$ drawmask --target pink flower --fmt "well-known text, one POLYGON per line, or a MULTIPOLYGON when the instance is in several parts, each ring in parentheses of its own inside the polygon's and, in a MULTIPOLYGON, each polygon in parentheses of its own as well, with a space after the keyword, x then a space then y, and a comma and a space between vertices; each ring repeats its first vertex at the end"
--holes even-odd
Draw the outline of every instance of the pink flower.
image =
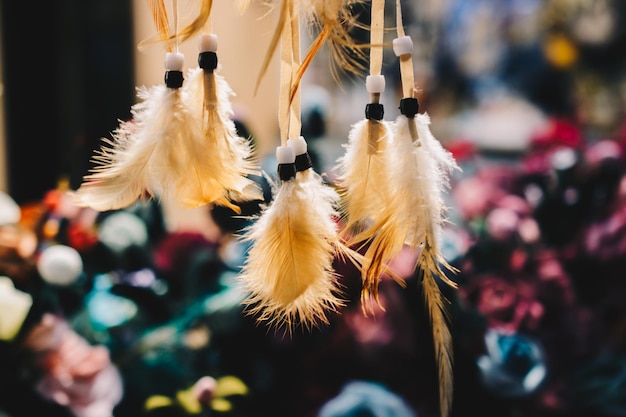
POLYGON ((43 374, 36 389, 45 397, 67 407, 78 417, 111 417, 113 408, 121 400, 123 392, 121 376, 110 360, 108 350, 101 346, 91 346, 79 335, 72 330, 66 321, 51 314, 45 314, 39 324, 34 327, 25 340, 26 347, 37 355, 36 365, 43 374))
POLYGON ((537 295, 533 286, 522 281, 493 276, 478 277, 470 284, 460 289, 460 295, 487 318, 488 327, 509 332, 517 331, 521 328, 535 330, 539 325, 544 313, 544 307, 537 299, 537 295))

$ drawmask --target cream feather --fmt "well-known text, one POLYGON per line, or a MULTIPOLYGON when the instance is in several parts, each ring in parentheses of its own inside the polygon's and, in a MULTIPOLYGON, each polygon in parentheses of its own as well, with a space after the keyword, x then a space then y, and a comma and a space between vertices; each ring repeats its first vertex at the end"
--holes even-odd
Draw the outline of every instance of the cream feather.
POLYGON ((253 156, 253 150, 249 142, 237 134, 235 125, 231 118, 233 114, 230 98, 234 93, 223 77, 215 73, 196 68, 190 71, 188 76, 189 80, 186 86, 188 105, 193 111, 196 118, 201 121, 202 134, 188 144, 190 175, 179 182, 178 187, 179 196, 188 208, 215 202, 239 210, 227 200, 246 201, 262 199, 262 194, 255 182, 246 176, 252 174, 258 174, 260 170, 253 156))
POLYGON ((372 312, 371 301, 375 301, 381 307, 378 295, 378 286, 382 273, 386 272, 402 286, 404 281, 386 267, 386 262, 401 251, 404 243, 403 225, 394 222, 393 212, 394 202, 392 169, 391 148, 393 141, 392 129, 387 121, 373 121, 365 119, 355 124, 350 132, 345 154, 338 161, 338 168, 341 173, 338 181, 342 191, 342 213, 344 213, 345 226, 343 236, 347 241, 347 245, 369 245, 361 262, 362 281, 361 301, 364 313, 372 312))
MULTIPOLYGON (((441 151, 428 129, 428 119, 422 117, 409 118, 403 115, 397 117, 395 136, 400 159, 403 155, 410 155, 404 162, 397 165, 399 169, 413 164, 415 168, 402 186, 410 186, 402 191, 407 197, 405 202, 414 207, 403 215, 408 226, 407 245, 421 249, 417 261, 417 266, 420 270, 426 303, 431 320, 436 357, 439 365, 440 401, 441 415, 447 417, 452 399, 453 374, 452 369, 452 352, 451 337, 445 313, 445 300, 436 282, 435 276, 454 289, 458 285, 446 276, 446 272, 457 272, 454 268, 447 263, 440 252, 438 243, 443 225, 446 220, 446 208, 443 193, 449 181, 448 176, 456 163, 441 151), (414 143, 411 131, 422 132, 423 136, 419 136, 414 143), (414 152, 405 153, 412 147, 414 152)), ((403 176, 405 172, 398 172, 398 177, 403 176)))
POLYGON ((133 136, 128 133, 132 128, 132 122, 120 122, 119 126, 112 134, 112 139, 102 138, 103 144, 100 149, 96 150, 92 159, 95 165, 90 174, 85 175, 79 189, 71 193, 77 205, 91 208, 98 211, 107 211, 129 206, 146 194, 154 197, 154 192, 148 184, 147 179, 147 162, 153 153, 155 144, 148 144, 135 141, 133 136))
POLYGON ((147 194, 152 197, 158 194, 167 194, 171 189, 171 178, 181 175, 182 169, 179 147, 180 136, 186 134, 180 129, 193 130, 193 120, 180 114, 180 91, 161 85, 149 88, 140 87, 137 91, 139 102, 131 107, 132 120, 128 122, 122 122, 113 133, 112 140, 104 138, 104 144, 93 158, 96 165, 91 174, 86 175, 83 182, 74 195, 78 204, 102 211, 117 209, 128 206, 147 194), (159 157, 167 158, 156 162, 159 157))
POLYGON ((249 295, 245 302, 249 313, 257 316, 258 320, 279 327, 284 326, 290 331, 298 325, 308 328, 323 323, 328 323, 326 312, 336 310, 343 305, 333 264, 337 240, 337 225, 334 219, 336 212, 335 206, 338 196, 331 187, 320 187, 315 173, 310 172, 311 179, 282 181, 279 185, 273 183, 274 199, 246 233, 245 238, 253 242, 239 280, 249 295))
MULTIPOLYGON (((350 231, 355 227, 363 227, 373 219, 377 219, 384 210, 384 202, 390 200, 390 174, 389 169, 392 162, 389 157, 389 148, 392 134, 388 122, 381 122, 364 119, 355 124, 350 131, 348 142, 345 146, 345 154, 339 158, 337 168, 340 173, 338 180, 338 184, 342 191, 343 203, 342 213, 345 213, 346 229, 350 231)), ((362 240, 357 237, 355 240, 362 240)))

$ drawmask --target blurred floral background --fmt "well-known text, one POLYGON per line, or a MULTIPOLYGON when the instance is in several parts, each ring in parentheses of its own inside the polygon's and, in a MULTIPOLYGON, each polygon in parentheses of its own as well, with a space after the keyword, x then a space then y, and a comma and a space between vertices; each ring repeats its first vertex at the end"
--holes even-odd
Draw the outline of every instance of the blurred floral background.
MULTIPOLYGON (((626 125, 626 3, 618 0, 432 0, 405 3, 405 25, 416 46, 414 60, 421 109, 431 116, 434 135, 454 154, 463 170, 455 175, 448 196, 450 222, 443 236, 446 260, 458 268, 459 291, 447 291, 454 348, 455 386, 452 416, 626 416, 626 278, 626 125)), ((359 303, 360 276, 350 263, 335 260, 348 304, 320 328, 286 334, 265 328, 243 312, 236 277, 246 256, 247 245, 236 238, 250 222, 221 207, 202 208, 202 222, 195 228, 171 228, 168 210, 155 200, 104 214, 74 206, 68 194, 72 182, 65 179, 34 198, 0 194, 0 312, 0 416, 138 417, 143 416, 323 416, 438 416, 437 376, 429 322, 413 266, 416 254, 406 250, 392 265, 407 281, 406 289, 384 278, 379 292, 386 309, 366 318, 359 303)), ((361 80, 345 80, 341 90, 327 73, 322 59, 306 77, 303 89, 303 128, 315 166, 333 182, 333 168, 351 125, 359 120, 368 97, 361 80)), ((392 54, 385 56, 384 72, 392 91, 399 88, 398 66, 392 54)), ((241 136, 255 138, 244 117, 237 124, 241 136)), ((389 94, 385 118, 393 119, 397 98, 389 94)), ((245 215, 259 213, 259 204, 242 207, 245 215)), ((65 168, 68 175, 80 168, 65 168)))

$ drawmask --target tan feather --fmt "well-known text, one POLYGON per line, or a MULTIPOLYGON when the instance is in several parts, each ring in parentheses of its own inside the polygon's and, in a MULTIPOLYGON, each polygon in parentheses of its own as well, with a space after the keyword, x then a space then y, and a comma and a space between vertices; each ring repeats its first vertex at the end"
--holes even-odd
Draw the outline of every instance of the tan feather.
POLYGON ((200 8, 194 20, 184 27, 177 33, 173 34, 171 38, 176 40, 178 43, 182 43, 199 33, 204 29, 211 16, 213 0, 200 0, 200 8))
POLYGON ((365 119, 354 125, 350 132, 345 154, 337 161, 340 172, 338 183, 342 191, 342 211, 344 215, 345 227, 343 235, 349 245, 368 245, 361 267, 363 283, 361 301, 365 313, 372 312, 371 301, 375 301, 381 307, 378 295, 378 285, 382 274, 387 271, 398 283, 403 284, 402 280, 387 269, 386 264, 390 259, 401 251, 405 239, 401 228, 393 226, 389 205, 393 204, 391 167, 393 163, 390 152, 393 141, 391 128, 387 122, 372 121, 365 119))
POLYGON ((190 175, 181 179, 178 185, 178 195, 185 206, 194 207, 215 202, 222 205, 226 205, 238 211, 237 207, 227 201, 231 199, 242 201, 259 200, 263 198, 259 188, 247 175, 258 174, 260 170, 253 156, 253 151, 248 141, 237 135, 235 125, 231 118, 233 113, 230 99, 233 94, 232 90, 223 77, 216 73, 197 68, 190 71, 186 85, 188 105, 193 110, 195 118, 200 121, 202 133, 198 136, 193 136, 188 144, 188 164, 190 175))
POLYGON ((79 188, 71 194, 78 206, 91 208, 98 211, 107 211, 126 207, 131 205, 146 194, 154 197, 154 192, 148 184, 147 164, 157 144, 136 141, 133 135, 129 134, 132 129, 132 122, 120 122, 119 127, 112 133, 112 139, 102 138, 103 144, 100 149, 96 151, 92 159, 95 165, 90 174, 85 175, 79 188))
POLYGON ((344 303, 340 296, 337 278, 332 265, 337 248, 337 225, 333 218, 336 214, 334 205, 339 196, 330 188, 315 186, 314 182, 290 180, 274 186, 275 195, 272 203, 252 225, 245 238, 253 242, 239 280, 249 295, 245 302, 249 313, 257 316, 258 320, 279 327, 284 326, 290 331, 299 325, 309 328, 328 321, 326 313, 340 308, 344 303))
MULTIPOLYGON (((391 130, 387 122, 372 121, 364 119, 353 126, 349 134, 349 140, 345 147, 345 154, 339 158, 337 168, 340 172, 338 184, 342 191, 343 207, 341 211, 345 214, 346 230, 351 230, 355 227, 366 224, 373 219, 378 219, 384 211, 384 202, 390 201, 390 182, 391 174, 389 170, 391 163, 389 156, 389 146, 391 142, 391 130), (372 125, 376 127, 375 134, 369 135, 372 125)), ((358 234, 352 241, 359 241, 363 240, 358 234)))
POLYGON ((448 417, 452 402, 453 382, 453 364, 452 337, 448 325, 446 310, 446 301, 437 284, 434 275, 438 276, 442 272, 436 262, 432 257, 431 251, 426 248, 417 259, 421 270, 423 292, 426 304, 431 321, 435 354, 438 365, 439 395, 440 413, 441 417, 448 417))
POLYGON ((281 4, 275 30, 269 44, 263 61, 261 65, 254 92, 255 96, 261 83, 269 67, 271 60, 279 45, 280 39, 286 24, 290 24, 288 20, 290 5, 290 0, 281 0, 281 4))
POLYGON ((159 195, 168 196, 172 189, 172 179, 182 175, 184 167, 181 159, 180 142, 183 135, 193 129, 193 119, 184 116, 180 109, 180 91, 159 85, 150 88, 140 87, 137 93, 139 101, 131 107, 132 122, 122 122, 113 135, 113 140, 104 139, 105 144, 93 158, 96 165, 91 174, 86 175, 83 182, 75 194, 77 204, 102 211, 122 208, 128 206, 147 194, 151 196, 159 195))
MULTIPOLYGON (((362 0, 301 0, 300 10, 304 12, 304 19, 309 27, 322 33, 327 32, 324 36, 330 51, 331 73, 337 81, 341 72, 353 73, 359 75, 366 69, 364 64, 366 56, 365 52, 369 45, 361 45, 356 43, 350 32, 356 27, 363 27, 358 21, 354 10, 357 5, 366 3, 362 0)), ((317 53, 310 49, 309 54, 317 53)))
POLYGON ((157 43, 164 43, 166 51, 173 52, 174 40, 170 33, 169 18, 165 0, 148 0, 148 4, 157 33, 150 37, 143 40, 138 43, 138 48, 143 49, 157 43))
POLYGON ((343 72, 361 74, 365 69, 364 60, 366 56, 365 51, 370 46, 357 44, 350 33, 353 28, 361 26, 357 21, 354 11, 355 5, 365 3, 365 0, 282 0, 275 31, 269 44, 260 70, 255 89, 255 94, 269 66, 271 60, 278 46, 282 31, 288 22, 288 11, 291 3, 296 3, 295 10, 301 10, 306 24, 310 29, 318 32, 307 53, 296 72, 295 80, 290 95, 292 101, 295 93, 295 89, 299 88, 299 82, 306 70, 323 45, 328 44, 330 52, 330 66, 333 77, 339 81, 339 74, 343 72))

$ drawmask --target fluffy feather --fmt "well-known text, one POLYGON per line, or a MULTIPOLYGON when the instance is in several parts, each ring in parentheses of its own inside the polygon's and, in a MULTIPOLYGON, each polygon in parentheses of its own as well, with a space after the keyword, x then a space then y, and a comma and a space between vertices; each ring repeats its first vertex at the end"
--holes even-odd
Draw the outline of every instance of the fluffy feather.
POLYGON ((306 24, 310 29, 318 31, 318 33, 295 75, 295 81, 292 85, 291 98, 294 94, 293 90, 300 85, 300 80, 314 57, 325 43, 329 46, 331 70, 333 77, 338 81, 340 72, 359 74, 366 68, 363 63, 366 56, 364 51, 368 45, 361 45, 357 44, 350 33, 353 28, 360 26, 353 11, 357 5, 365 3, 365 0, 282 0, 275 31, 269 44, 257 80, 255 94, 269 66, 272 57, 278 46, 281 34, 288 22, 288 11, 291 4, 295 4, 295 10, 301 10, 306 24))
POLYGON ((86 175, 83 182, 74 195, 79 206, 87 206, 99 211, 111 210, 127 207, 146 194, 153 197, 157 194, 169 194, 171 179, 182 174, 182 169, 179 143, 183 135, 193 129, 193 120, 180 113, 180 91, 160 85, 149 88, 143 87, 138 88, 138 97, 140 101, 131 107, 132 122, 120 122, 119 127, 112 133, 113 140, 103 138, 104 144, 93 158, 95 165, 91 174, 86 175), (167 159, 154 163, 159 156, 167 159))
POLYGON ((284 325, 290 331, 298 325, 308 328, 328 321, 325 312, 338 310, 343 304, 332 263, 337 250, 337 225, 334 218, 337 214, 335 206, 338 196, 331 187, 320 187, 315 173, 310 171, 311 179, 283 181, 280 185, 273 184, 275 194, 273 202, 263 212, 246 233, 245 238, 253 242, 239 280, 249 295, 245 302, 249 313, 257 316, 258 320, 280 327, 284 325))
POLYGON ((451 152, 445 149, 439 141, 435 138, 430 129, 430 118, 428 114, 425 113, 416 115, 416 122, 417 130, 421 143, 425 148, 430 156, 435 160, 438 167, 440 184, 443 189, 448 189, 450 175, 455 171, 460 171, 461 169, 451 152))
MULTIPOLYGON (((439 366, 440 396, 441 416, 447 416, 452 398, 452 353, 451 338, 445 315, 444 299, 435 280, 436 276, 452 288, 456 288, 457 284, 446 276, 446 272, 457 272, 444 259, 439 250, 438 241, 445 218, 446 208, 443 193, 448 183, 448 176, 456 163, 441 151, 444 149, 432 141, 436 140, 428 130, 428 118, 408 118, 402 115, 397 118, 395 137, 402 146, 396 147, 400 153, 413 147, 413 152, 409 154, 413 159, 414 169, 405 184, 412 187, 404 190, 413 197, 406 200, 414 210, 405 212, 405 221, 408 226, 407 245, 421 249, 417 261, 417 265, 421 272, 424 294, 432 326, 435 351, 439 366), (414 143, 410 132, 415 129, 422 134, 414 143), (417 123, 415 128, 410 126, 417 123)), ((406 166, 411 165, 411 161, 406 160, 406 166)), ((397 164, 401 170, 404 164, 397 164)), ((399 171, 398 176, 403 175, 399 171)))
POLYGON ((349 134, 349 140, 343 156, 339 158, 337 167, 340 171, 338 183, 342 190, 343 204, 342 212, 346 213, 346 229, 350 230, 360 224, 365 224, 372 219, 379 218, 380 213, 384 211, 384 202, 390 199, 390 169, 389 147, 391 140, 391 130, 388 123, 371 121, 365 119, 355 124, 349 134), (370 135, 371 125, 375 125, 374 134, 370 135))
POLYGON ((365 68, 363 63, 366 57, 364 46, 356 43, 351 34, 351 30, 359 25, 354 11, 357 5, 364 4, 364 0, 300 0, 300 8, 303 12, 307 25, 320 31, 319 36, 325 37, 330 50, 331 68, 333 74, 337 80, 339 71, 345 71, 359 75, 365 68))
MULTIPOLYGON (((386 269, 385 262, 401 251, 404 241, 404 234, 401 228, 394 226, 390 217, 394 202, 394 196, 392 192, 392 170, 391 147, 393 143, 392 131, 388 122, 381 122, 362 120, 354 125, 350 132, 345 154, 338 161, 338 168, 341 172, 338 182, 342 192, 342 213, 344 213, 345 226, 343 235, 350 245, 360 244, 369 246, 361 263, 363 285, 361 293, 361 301, 364 312, 371 311, 371 300, 375 301, 380 305, 378 297, 378 285, 381 276, 386 269)), ((403 284, 402 280, 390 271, 386 271, 399 283, 403 284)))
POLYGON ((253 151, 249 142, 237 134, 235 125, 231 118, 233 114, 230 99, 233 94, 232 90, 222 76, 197 68, 190 71, 186 85, 187 98, 196 118, 201 121, 202 134, 193 138, 199 138, 189 142, 187 147, 188 151, 189 165, 192 174, 178 182, 178 192, 181 199, 188 208, 214 202, 239 210, 227 200, 247 201, 263 199, 258 185, 246 176, 260 171, 252 157, 253 151))

